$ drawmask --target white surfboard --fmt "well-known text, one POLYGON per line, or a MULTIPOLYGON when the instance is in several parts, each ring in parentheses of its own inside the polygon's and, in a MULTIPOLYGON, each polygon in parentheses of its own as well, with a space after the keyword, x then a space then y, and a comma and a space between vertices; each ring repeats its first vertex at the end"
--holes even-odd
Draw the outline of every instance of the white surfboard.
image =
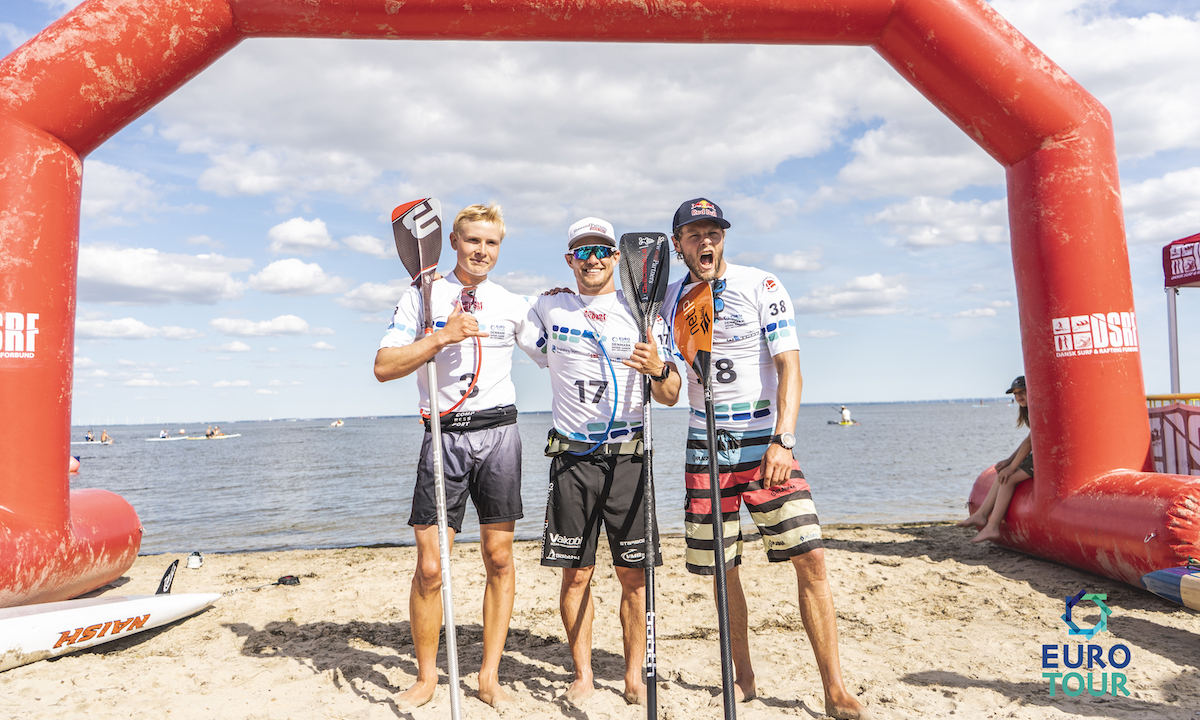
POLYGON ((32 662, 87 648, 167 624, 192 615, 212 605, 222 595, 214 593, 164 594, 133 596, 107 596, 47 603, 0 609, 0 672, 32 662))

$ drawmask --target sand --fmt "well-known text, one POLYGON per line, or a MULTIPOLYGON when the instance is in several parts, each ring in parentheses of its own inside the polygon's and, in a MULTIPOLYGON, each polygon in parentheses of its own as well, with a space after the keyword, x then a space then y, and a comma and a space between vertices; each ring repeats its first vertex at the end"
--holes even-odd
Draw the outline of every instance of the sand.
MULTIPOLYGON (((910 526, 826 527, 827 556, 837 609, 842 664, 848 687, 884 718, 1197 718, 1200 714, 1200 614, 1123 584, 988 545, 971 545, 972 531, 935 524, 910 526), (1081 590, 1108 594, 1109 628, 1090 641, 1105 649, 1121 643, 1130 649, 1125 697, 1050 694, 1040 658, 1043 644, 1077 644, 1061 619, 1065 597, 1081 590)), ((393 697, 411 683, 416 670, 408 626, 407 595, 416 552, 410 547, 207 555, 202 569, 179 571, 173 592, 222 592, 267 583, 289 573, 301 577, 300 586, 277 586, 227 595, 208 611, 179 623, 50 661, 41 661, 0 674, 0 718, 58 718, 86 715, 90 718, 448 718, 451 712, 445 680, 431 703, 408 713, 397 710, 393 697)), ((558 572, 538 567, 536 543, 517 543, 518 594, 500 676, 516 700, 502 713, 477 700, 475 672, 480 661, 482 576, 478 545, 456 547, 454 576, 466 718, 643 719, 646 710, 624 702, 616 579, 604 560, 597 571, 594 667, 600 689, 578 707, 562 698, 571 678, 570 659, 557 609, 558 572)), ((788 564, 768 564, 757 541, 748 543, 743 575, 750 609, 751 643, 760 697, 738 706, 740 718, 823 717, 819 677, 797 610, 794 574, 788 564)), ((683 571, 683 541, 664 540, 665 567, 658 572, 660 686, 659 717, 668 720, 720 718, 718 642, 710 582, 683 571)), ((151 594, 169 562, 182 556, 141 556, 114 594, 151 594)), ((1086 628, 1100 618, 1095 607, 1074 616, 1086 628)))

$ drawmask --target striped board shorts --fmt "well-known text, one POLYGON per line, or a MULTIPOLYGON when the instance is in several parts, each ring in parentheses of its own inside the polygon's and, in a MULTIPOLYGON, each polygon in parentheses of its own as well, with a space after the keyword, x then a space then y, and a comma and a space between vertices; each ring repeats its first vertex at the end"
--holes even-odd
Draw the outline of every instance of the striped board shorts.
MULTIPOLYGON (((740 565, 743 546, 740 518, 740 507, 743 500, 763 538, 769 562, 781 562, 823 546, 819 523, 809 487, 795 459, 788 483, 765 489, 760 480, 760 464, 773 434, 773 430, 740 432, 721 431, 718 443, 718 466, 726 569, 740 565)), ((686 499, 685 503, 686 569, 695 574, 714 575, 713 540, 706 431, 689 427, 685 472, 686 499)))

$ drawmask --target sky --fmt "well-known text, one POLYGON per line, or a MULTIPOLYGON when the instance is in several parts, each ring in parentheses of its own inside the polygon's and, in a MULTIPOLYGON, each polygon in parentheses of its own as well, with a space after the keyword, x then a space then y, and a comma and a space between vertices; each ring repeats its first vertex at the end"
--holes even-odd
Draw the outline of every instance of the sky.
MULTIPOLYGON (((620 232, 669 231, 672 214, 682 201, 702 195, 720 204, 731 223, 725 257, 776 272, 797 308, 805 402, 830 404, 1000 396, 1022 367, 1003 170, 869 48, 623 44, 254 39, 246 41, 84 159, 73 421, 77 424, 168 423, 414 414, 418 405, 412 377, 380 385, 371 373, 375 351, 408 277, 395 253, 389 226, 391 208, 418 197, 437 196, 448 219, 465 204, 494 201, 503 205, 508 232, 492 279, 522 295, 574 282, 563 257, 567 226, 586 215, 605 218, 620 232)), ((1146 391, 1170 392, 1161 246, 1200 231, 1200 11, 1192 0, 995 0, 993 7, 1108 108, 1114 120, 1146 391)), ((77 4, 68 0, 6 0, 0 12, 0 54, 13 50, 77 4)), ((1200 391, 1200 315, 1200 289, 1179 293, 1182 390, 1200 391)), ((549 383, 519 351, 513 372, 520 410, 549 409, 549 383)), ((454 253, 446 248, 440 270, 452 270, 454 253)))

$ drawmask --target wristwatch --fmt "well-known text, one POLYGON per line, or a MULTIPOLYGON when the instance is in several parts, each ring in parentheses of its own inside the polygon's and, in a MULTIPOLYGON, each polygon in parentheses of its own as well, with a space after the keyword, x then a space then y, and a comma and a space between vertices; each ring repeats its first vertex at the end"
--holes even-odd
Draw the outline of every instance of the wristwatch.
POLYGON ((795 445, 796 439, 793 433, 785 432, 785 433, 773 435, 771 439, 771 443, 776 443, 789 450, 793 449, 795 445))
POLYGON ((669 377, 671 372, 671 368, 669 364, 664 363, 664 369, 660 376, 649 376, 652 381, 657 382, 663 382, 669 377))

